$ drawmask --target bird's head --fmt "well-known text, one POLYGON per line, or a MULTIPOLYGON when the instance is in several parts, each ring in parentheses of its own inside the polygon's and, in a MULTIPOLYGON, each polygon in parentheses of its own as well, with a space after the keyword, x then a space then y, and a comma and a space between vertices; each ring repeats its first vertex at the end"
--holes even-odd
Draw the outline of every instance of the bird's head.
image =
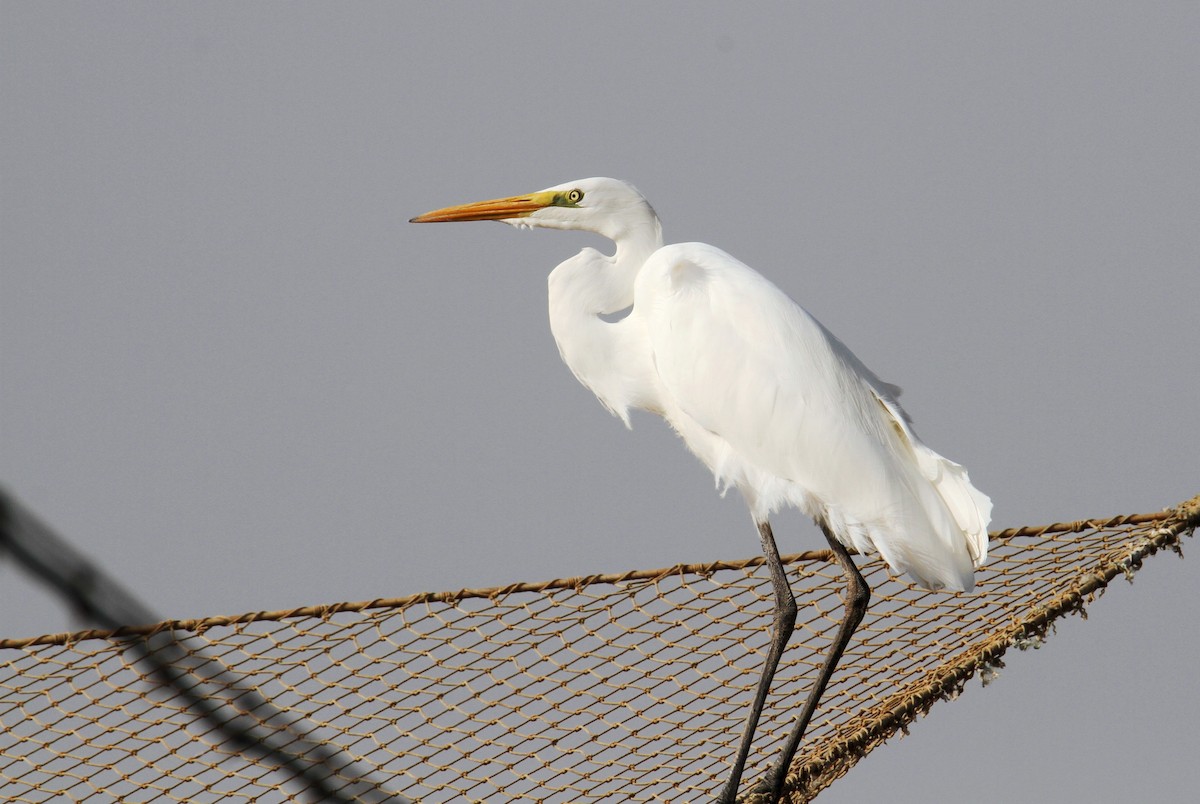
POLYGON ((651 227, 657 230, 658 219, 650 205, 637 189, 627 182, 609 178, 588 178, 565 183, 529 194, 494 199, 438 209, 410 219, 412 223, 496 220, 518 227, 537 227, 591 231, 617 241, 639 229, 651 227))

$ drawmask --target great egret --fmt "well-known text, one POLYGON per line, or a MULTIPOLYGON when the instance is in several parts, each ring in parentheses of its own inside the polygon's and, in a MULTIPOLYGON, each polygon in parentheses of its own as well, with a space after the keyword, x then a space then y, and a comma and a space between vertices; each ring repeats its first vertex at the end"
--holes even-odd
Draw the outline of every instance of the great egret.
POLYGON ((775 595, 774 635, 732 771, 719 801, 733 803, 769 688, 795 623, 796 606, 769 523, 771 512, 792 505, 814 518, 843 569, 847 585, 845 615, 820 673, 773 769, 760 786, 773 803, 781 795, 791 760, 842 652, 868 608, 870 591, 846 548, 862 553, 879 552, 892 568, 931 590, 971 591, 974 571, 986 558, 991 501, 972 486, 965 470, 922 444, 897 400, 899 389, 878 379, 831 333, 767 279, 723 251, 699 242, 663 246, 660 222, 647 200, 630 184, 609 178, 588 178, 531 193, 439 209, 411 219, 413 223, 497 220, 513 225, 597 232, 616 243, 613 256, 588 248, 557 266, 549 275, 549 319, 562 358, 583 385, 628 426, 630 407, 647 410, 663 416, 724 487, 735 487, 743 495, 758 530, 775 595), (614 321, 602 317, 628 309, 628 316, 614 321))

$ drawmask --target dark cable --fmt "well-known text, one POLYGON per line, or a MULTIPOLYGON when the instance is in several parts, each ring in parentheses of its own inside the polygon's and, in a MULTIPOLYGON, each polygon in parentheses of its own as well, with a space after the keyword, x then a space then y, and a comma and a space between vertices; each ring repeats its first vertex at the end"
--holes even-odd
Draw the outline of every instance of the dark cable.
MULTIPOLYGON (((308 737, 318 728, 299 713, 281 710, 217 659, 205 654, 199 637, 184 631, 166 630, 148 635, 117 638, 150 670, 146 676, 180 696, 190 710, 217 728, 242 753, 276 765, 317 800, 334 804, 404 804, 413 800, 384 790, 380 783, 371 781, 341 749, 308 737), (221 669, 201 675, 200 668, 207 666, 221 669)), ((4 488, 0 486, 0 550, 7 550, 25 569, 60 595, 79 616, 106 629, 160 622, 158 616, 41 521, 4 488)))

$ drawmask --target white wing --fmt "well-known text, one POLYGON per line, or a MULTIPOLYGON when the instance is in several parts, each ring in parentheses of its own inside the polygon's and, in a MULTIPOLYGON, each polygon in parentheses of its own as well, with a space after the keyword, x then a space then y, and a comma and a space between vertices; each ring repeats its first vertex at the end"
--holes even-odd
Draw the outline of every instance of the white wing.
POLYGON ((663 389, 665 416, 723 483, 739 487, 757 519, 788 503, 825 520, 840 540, 864 553, 877 549, 892 567, 931 588, 969 590, 973 585, 973 568, 985 559, 991 502, 971 486, 965 471, 918 441, 895 397, 898 389, 881 382, 839 341, 767 279, 720 250, 700 243, 665 246, 648 260, 637 277, 634 307, 645 327, 663 389))

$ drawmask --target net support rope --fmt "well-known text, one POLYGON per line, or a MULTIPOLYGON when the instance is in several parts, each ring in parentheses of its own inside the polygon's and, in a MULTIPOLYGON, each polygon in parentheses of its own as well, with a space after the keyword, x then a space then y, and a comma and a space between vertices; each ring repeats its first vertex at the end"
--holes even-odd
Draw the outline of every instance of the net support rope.
MULTIPOLYGON (((130 638, 185 632, 202 660, 217 666, 205 683, 220 686, 226 668, 250 691, 307 724, 294 749, 303 753, 327 743, 392 789, 423 802, 476 801, 500 802, 711 801, 724 783, 767 646, 773 593, 761 557, 504 586, 0 640, 0 789, 6 801, 285 802, 312 794, 261 756, 248 756, 224 735, 198 721, 181 694, 158 686, 128 649, 130 638)), ((806 802, 938 701, 955 697, 973 676, 991 677, 1008 648, 1037 646, 1058 619, 1083 609, 1117 577, 1131 578, 1147 556, 1179 545, 1200 523, 1200 495, 1168 511, 1011 529, 993 533, 991 556, 972 595, 933 594, 891 576, 879 559, 858 559, 873 593, 872 605, 829 687, 789 775, 788 798, 806 802)), ((823 549, 784 556, 800 612, 748 762, 746 790, 768 769, 842 616, 840 571, 823 549)), ((347 772, 346 793, 362 779, 347 772)))

